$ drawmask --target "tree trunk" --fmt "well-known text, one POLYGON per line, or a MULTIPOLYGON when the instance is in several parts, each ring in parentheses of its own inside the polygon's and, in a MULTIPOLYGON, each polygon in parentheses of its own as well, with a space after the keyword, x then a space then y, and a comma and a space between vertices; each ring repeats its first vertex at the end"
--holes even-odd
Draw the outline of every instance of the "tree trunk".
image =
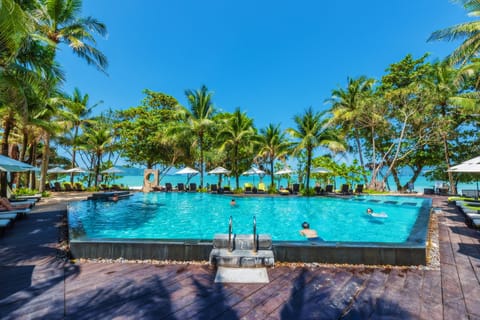
POLYGON ((50 141, 50 133, 46 132, 45 131, 44 140, 44 151, 42 157, 41 176, 39 190, 40 192, 44 192, 46 183, 47 173, 49 161, 50 151, 50 145, 49 147, 50 141))
MULTIPOLYGON (((71 161, 72 168, 75 168, 76 166, 76 142, 78 134, 78 126, 76 126, 75 129, 73 140, 72 159, 72 163, 71 161)), ((70 178, 70 183, 73 184, 74 180, 74 174, 72 171, 70 178)))
POLYGON ((311 149, 307 149, 307 156, 306 175, 306 185, 305 187, 307 196, 309 193, 310 175, 311 166, 312 158, 312 151, 311 149))
POLYGON ((13 115, 11 111, 7 116, 5 120, 3 133, 2 144, 2 155, 7 156, 8 156, 9 146, 9 137, 10 133, 13 128, 13 115))
POLYGON ((450 162, 449 151, 448 142, 445 134, 442 134, 442 139, 444 147, 444 151, 445 159, 447 167, 447 171, 449 182, 450 188, 450 192, 453 194, 457 194, 456 185, 454 181, 453 174, 453 173, 449 171, 450 167, 450 162))
MULTIPOLYGON (((361 144, 359 135, 356 129, 355 129, 354 133, 355 137, 355 139, 358 151, 359 159, 360 164, 363 170, 365 169, 365 166, 363 157, 361 144)), ((368 178, 366 174, 364 172, 363 176, 365 184, 368 180, 368 178)))

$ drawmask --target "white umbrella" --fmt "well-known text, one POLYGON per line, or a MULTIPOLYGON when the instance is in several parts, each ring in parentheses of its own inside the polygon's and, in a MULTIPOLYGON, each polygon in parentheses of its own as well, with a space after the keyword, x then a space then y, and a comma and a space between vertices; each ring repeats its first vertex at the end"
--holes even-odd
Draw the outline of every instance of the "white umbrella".
POLYGON ((84 173, 88 172, 88 171, 84 169, 79 167, 74 167, 76 168, 72 168, 64 171, 67 173, 84 173))
POLYGON ((102 171, 100 172, 104 174, 110 174, 121 173, 125 172, 123 170, 113 167, 110 168, 102 171))
POLYGON ((257 168, 252 167, 252 168, 242 173, 242 175, 250 176, 251 175, 264 175, 266 172, 257 168))
POLYGON ((57 167, 47 170, 47 173, 50 174, 66 173, 67 171, 67 170, 60 167, 57 167))
POLYGON ((3 171, 10 172, 14 172, 33 171, 38 169, 35 167, 20 161, 11 158, 6 156, 0 155, 0 170, 3 171))
POLYGON ((112 174, 112 183, 116 182, 115 181, 115 173, 123 173, 124 171, 120 169, 113 167, 110 168, 102 171, 101 172, 101 173, 106 174, 112 174))
POLYGON ((231 173, 231 171, 220 166, 208 172, 208 174, 217 174, 218 176, 218 185, 219 189, 221 187, 222 177, 223 174, 227 175, 231 173))
POLYGON ((274 173, 276 175, 290 174, 294 172, 294 171, 289 168, 285 168, 285 169, 280 170, 274 173))
MULTIPOLYGON (((252 167, 252 168, 242 173, 242 175, 251 176, 249 175, 253 176, 258 175, 260 178, 260 183, 261 181, 261 180, 266 173, 266 172, 257 168, 252 167)), ((253 179, 253 183, 254 185, 254 181, 253 179)))
POLYGON ((208 172, 208 174, 230 174, 231 172, 231 171, 224 168, 220 166, 208 172))
POLYGON ((188 167, 186 167, 176 172, 175 174, 182 175, 180 174, 185 174, 190 175, 190 174, 194 175, 199 173, 199 171, 195 169, 188 167))
POLYGON ((199 171, 195 169, 191 168, 187 166, 187 167, 184 168, 180 170, 175 173, 177 175, 187 175, 187 179, 186 184, 188 184, 188 183, 192 177, 199 173, 199 171))
POLYGON ((314 168, 309 172, 313 174, 319 173, 320 174, 330 173, 331 171, 327 169, 320 167, 316 168, 314 168))
MULTIPOLYGON (((463 162, 458 165, 451 167, 448 171, 452 172, 463 173, 480 173, 480 157, 477 157, 463 162)), ((476 187, 476 197, 474 198, 478 199, 479 193, 479 185, 478 178, 477 176, 476 187)))

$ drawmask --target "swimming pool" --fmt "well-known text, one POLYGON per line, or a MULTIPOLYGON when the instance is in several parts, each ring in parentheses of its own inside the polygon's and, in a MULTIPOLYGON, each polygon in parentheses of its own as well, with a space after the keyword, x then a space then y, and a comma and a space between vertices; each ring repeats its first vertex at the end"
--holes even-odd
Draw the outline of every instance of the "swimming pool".
POLYGON ((82 201, 70 204, 68 210, 71 244, 90 243, 105 243, 109 245, 120 242, 137 244, 141 242, 152 243, 160 242, 179 243, 191 245, 200 244, 210 244, 215 234, 228 233, 228 223, 230 215, 233 220, 233 233, 238 234, 252 234, 253 216, 255 216, 258 234, 270 234, 276 248, 293 246, 299 253, 302 246, 312 246, 307 240, 299 235, 302 221, 308 221, 325 242, 315 246, 319 252, 321 247, 343 247, 362 248, 366 247, 385 248, 424 247, 428 222, 428 214, 431 204, 431 199, 412 197, 380 196, 365 196, 348 198, 320 197, 236 197, 237 206, 233 207, 229 204, 232 197, 202 193, 138 193, 128 199, 116 202, 94 201, 82 201), (369 206, 376 212, 386 212, 389 218, 373 218, 364 213, 369 206))

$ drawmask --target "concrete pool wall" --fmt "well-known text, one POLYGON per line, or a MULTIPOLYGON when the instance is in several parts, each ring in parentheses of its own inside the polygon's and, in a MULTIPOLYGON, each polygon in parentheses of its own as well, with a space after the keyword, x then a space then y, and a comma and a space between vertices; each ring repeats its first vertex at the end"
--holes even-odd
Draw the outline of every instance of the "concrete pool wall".
MULTIPOLYGON (((376 265, 425 265, 427 261, 427 248, 428 227, 431 209, 429 205, 423 205, 407 241, 400 243, 343 242, 278 241, 273 241, 273 249, 276 262, 308 262, 376 265)), ((169 260, 182 261, 203 260, 208 261, 210 252, 213 247, 211 239, 199 240, 144 239, 140 240, 124 239, 90 239, 86 240, 70 239, 70 250, 74 258, 102 259, 153 260, 169 260)))

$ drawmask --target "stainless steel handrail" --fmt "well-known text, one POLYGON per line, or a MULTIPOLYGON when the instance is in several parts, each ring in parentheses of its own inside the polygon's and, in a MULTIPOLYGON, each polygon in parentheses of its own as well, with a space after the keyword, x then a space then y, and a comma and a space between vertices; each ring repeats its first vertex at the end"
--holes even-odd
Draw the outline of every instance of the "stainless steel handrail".
POLYGON ((232 227, 233 221, 232 216, 230 216, 229 221, 229 227, 228 244, 228 251, 231 252, 233 251, 232 238, 232 233, 233 225, 232 227))
POLYGON ((254 215, 253 220, 253 252, 256 253, 257 251, 257 245, 256 228, 256 218, 254 215))

